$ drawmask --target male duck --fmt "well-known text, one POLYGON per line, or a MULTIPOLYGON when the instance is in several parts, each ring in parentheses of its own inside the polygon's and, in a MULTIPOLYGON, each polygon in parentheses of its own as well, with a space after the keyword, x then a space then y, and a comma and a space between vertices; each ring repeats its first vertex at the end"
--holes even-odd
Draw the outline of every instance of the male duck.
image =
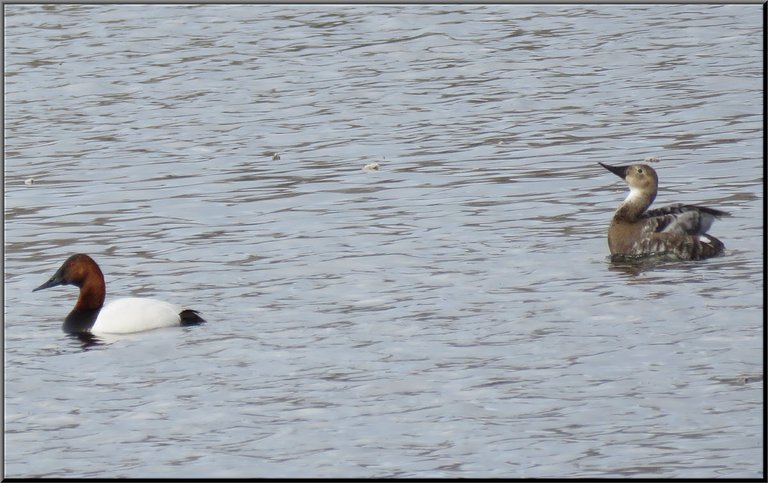
POLYGON ((179 306, 151 298, 124 298, 118 299, 104 306, 106 291, 104 277, 97 263, 86 254, 75 254, 68 258, 49 280, 34 290, 36 291, 55 286, 71 284, 80 288, 79 297, 74 308, 66 318, 62 328, 65 332, 73 334, 92 333, 126 334, 171 326, 197 325, 205 322, 195 310, 183 309, 179 306))

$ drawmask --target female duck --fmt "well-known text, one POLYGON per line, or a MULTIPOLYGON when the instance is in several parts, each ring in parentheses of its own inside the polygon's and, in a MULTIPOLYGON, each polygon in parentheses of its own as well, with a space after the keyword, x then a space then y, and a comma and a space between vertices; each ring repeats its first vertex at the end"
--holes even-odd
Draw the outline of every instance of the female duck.
POLYGON ((610 251, 614 259, 635 258, 659 255, 666 255, 683 260, 698 260, 719 255, 723 252, 724 244, 708 232, 715 219, 730 215, 726 212, 697 205, 676 204, 648 211, 658 192, 658 175, 654 169, 644 164, 637 164, 626 166, 612 166, 600 163, 603 167, 620 177, 629 185, 630 193, 615 212, 608 231, 608 242, 610 251))
POLYGON ((124 334, 171 326, 197 325, 205 322, 196 311, 187 309, 165 302, 148 298, 124 298, 116 300, 104 306, 106 291, 104 277, 99 267, 92 258, 84 254, 75 254, 68 258, 49 280, 32 291, 36 291, 54 286, 71 284, 80 288, 79 298, 74 308, 66 318, 62 328, 65 332, 74 334, 85 333, 101 333, 124 334))

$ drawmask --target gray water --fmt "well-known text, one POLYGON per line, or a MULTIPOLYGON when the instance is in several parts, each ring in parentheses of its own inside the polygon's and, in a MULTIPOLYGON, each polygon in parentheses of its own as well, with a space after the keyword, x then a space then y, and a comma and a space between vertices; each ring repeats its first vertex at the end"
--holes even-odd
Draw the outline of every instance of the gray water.
POLYGON ((763 326, 762 7, 758 5, 549 5, 275 6, 5 5, 5 476, 13 477, 763 477, 763 326), (616 266, 608 260, 606 228, 627 187, 596 163, 626 164, 654 157, 661 182, 657 205, 692 202, 732 212, 710 230, 727 244, 724 256, 700 262, 616 266), (109 298, 149 295, 202 311, 208 325, 165 329, 85 346, 59 330, 78 293, 72 285, 33 293, 71 253, 91 253, 106 274, 109 298))

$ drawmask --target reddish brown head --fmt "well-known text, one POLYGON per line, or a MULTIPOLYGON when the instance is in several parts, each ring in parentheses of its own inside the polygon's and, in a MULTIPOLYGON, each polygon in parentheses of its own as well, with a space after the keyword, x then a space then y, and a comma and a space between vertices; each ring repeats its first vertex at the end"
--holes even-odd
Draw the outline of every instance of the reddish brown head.
POLYGON ((105 284, 103 275, 99 267, 92 258, 84 254, 75 254, 68 258, 47 282, 46 282, 32 291, 36 291, 60 285, 72 284, 80 288, 80 296, 75 309, 96 309, 102 307, 105 297, 105 284))

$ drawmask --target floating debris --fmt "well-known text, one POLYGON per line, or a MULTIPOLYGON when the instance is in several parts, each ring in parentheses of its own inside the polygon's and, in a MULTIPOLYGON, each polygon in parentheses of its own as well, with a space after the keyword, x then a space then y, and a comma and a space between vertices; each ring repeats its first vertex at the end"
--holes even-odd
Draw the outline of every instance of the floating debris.
POLYGON ((660 160, 661 159, 655 156, 649 156, 643 159, 646 162, 654 163, 658 163, 660 160))
POLYGON ((363 170, 368 171, 378 171, 380 167, 379 163, 373 162, 375 163, 370 163, 365 165, 363 168, 363 170))
POLYGON ((37 182, 36 181, 34 178, 28 178, 30 179, 26 179, 24 182, 25 185, 31 185, 37 182))
POLYGON ((280 153, 275 152, 272 156, 272 160, 280 160, 281 158, 279 154, 280 153))

